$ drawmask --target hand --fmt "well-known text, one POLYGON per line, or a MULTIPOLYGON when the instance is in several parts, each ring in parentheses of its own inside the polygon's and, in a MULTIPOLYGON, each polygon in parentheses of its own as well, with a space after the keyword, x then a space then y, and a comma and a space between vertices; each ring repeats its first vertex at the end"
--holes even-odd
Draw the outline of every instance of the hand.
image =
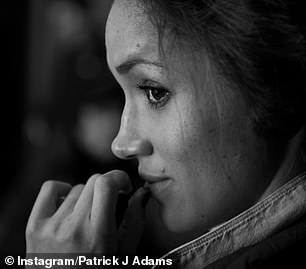
POLYGON ((144 227, 145 217, 144 202, 148 192, 144 187, 137 190, 130 200, 124 219, 118 232, 116 228, 115 212, 117 197, 120 192, 129 192, 132 188, 130 181, 126 173, 121 171, 116 170, 103 175, 95 175, 90 178, 86 185, 77 185, 73 187, 66 183, 54 181, 47 181, 42 187, 30 215, 26 230, 26 235, 27 253, 87 253, 120 254, 131 255, 135 253, 138 244, 144 227), (58 208, 58 202, 61 197, 66 198, 58 208))

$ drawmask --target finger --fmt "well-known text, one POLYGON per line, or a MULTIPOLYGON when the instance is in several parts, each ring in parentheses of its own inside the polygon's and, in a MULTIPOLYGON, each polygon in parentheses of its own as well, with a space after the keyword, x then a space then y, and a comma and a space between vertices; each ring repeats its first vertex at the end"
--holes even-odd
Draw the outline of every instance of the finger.
POLYGON ((55 214, 54 213, 53 218, 63 218, 61 217, 66 216, 69 214, 73 212, 75 205, 79 198, 81 194, 83 189, 84 189, 84 185, 83 184, 79 184, 75 186, 74 186, 67 195, 64 199, 62 203, 55 214))
POLYGON ((129 201, 129 205, 124 217, 123 221, 118 231, 118 252, 123 255, 133 255, 135 254, 145 226, 145 207, 147 203, 150 196, 149 190, 145 188, 141 187, 135 193, 129 201))
POLYGON ((60 196, 66 196, 69 191, 70 191, 72 187, 70 184, 62 182, 56 181, 46 181, 42 186, 34 205, 32 211, 30 215, 29 221, 32 220, 48 218, 50 217, 56 212, 57 208, 56 204, 60 196))
POLYGON ((115 217, 115 213, 117 198, 119 192, 128 192, 132 190, 132 186, 128 176, 124 171, 114 170, 98 178, 95 183, 93 202, 91 213, 91 221, 93 225, 97 230, 98 233, 103 234, 113 234, 116 232, 115 217))
POLYGON ((76 203, 74 209, 74 215, 82 218, 84 218, 86 214, 88 217, 91 212, 93 197, 95 183, 97 178, 101 176, 100 174, 95 174, 89 178, 82 192, 79 197, 78 201, 76 203))

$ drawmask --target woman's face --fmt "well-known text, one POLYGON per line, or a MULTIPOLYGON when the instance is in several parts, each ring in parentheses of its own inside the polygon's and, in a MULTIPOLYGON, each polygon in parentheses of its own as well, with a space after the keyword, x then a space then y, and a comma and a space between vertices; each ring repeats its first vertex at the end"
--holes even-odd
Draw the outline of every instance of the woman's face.
POLYGON ((200 233, 234 216, 257 201, 267 185, 267 155, 264 142, 253 133, 248 108, 238 90, 221 84, 214 73, 211 64, 204 51, 191 54, 186 48, 172 48, 170 37, 164 36, 164 55, 160 55, 157 33, 135 0, 131 1, 115 1, 109 16, 106 29, 107 58, 110 69, 124 91, 126 101, 121 120, 120 130, 112 145, 113 153, 121 158, 137 158, 139 165, 139 172, 150 189, 153 197, 160 205, 160 215, 163 222, 170 231, 177 232, 197 231, 200 233))

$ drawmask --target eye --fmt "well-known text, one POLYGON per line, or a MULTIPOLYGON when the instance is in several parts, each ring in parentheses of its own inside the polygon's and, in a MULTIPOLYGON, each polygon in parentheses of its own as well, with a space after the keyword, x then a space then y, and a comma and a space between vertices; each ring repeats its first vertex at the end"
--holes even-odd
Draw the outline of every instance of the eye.
POLYGON ((146 89, 147 95, 148 100, 152 103, 157 103, 162 101, 167 97, 168 93, 165 89, 159 88, 155 88, 151 87, 146 89))
POLYGON ((154 85, 156 86, 144 84, 138 84, 137 88, 141 90, 145 93, 147 99, 150 105, 151 106, 156 109, 165 106, 168 101, 170 97, 170 92, 166 89, 160 86, 154 85))

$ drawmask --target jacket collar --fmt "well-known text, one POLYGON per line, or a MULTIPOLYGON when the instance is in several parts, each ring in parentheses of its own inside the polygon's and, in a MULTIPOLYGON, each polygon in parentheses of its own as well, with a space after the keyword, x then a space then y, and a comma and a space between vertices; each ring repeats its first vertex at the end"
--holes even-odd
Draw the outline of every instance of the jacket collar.
POLYGON ((172 259, 174 268, 202 268, 226 256, 231 254, 244 247, 250 246, 255 244, 266 238, 274 233, 279 231, 299 218, 306 213, 306 172, 291 180, 270 195, 239 215, 220 225, 200 237, 171 251, 162 257, 162 259, 172 259))

